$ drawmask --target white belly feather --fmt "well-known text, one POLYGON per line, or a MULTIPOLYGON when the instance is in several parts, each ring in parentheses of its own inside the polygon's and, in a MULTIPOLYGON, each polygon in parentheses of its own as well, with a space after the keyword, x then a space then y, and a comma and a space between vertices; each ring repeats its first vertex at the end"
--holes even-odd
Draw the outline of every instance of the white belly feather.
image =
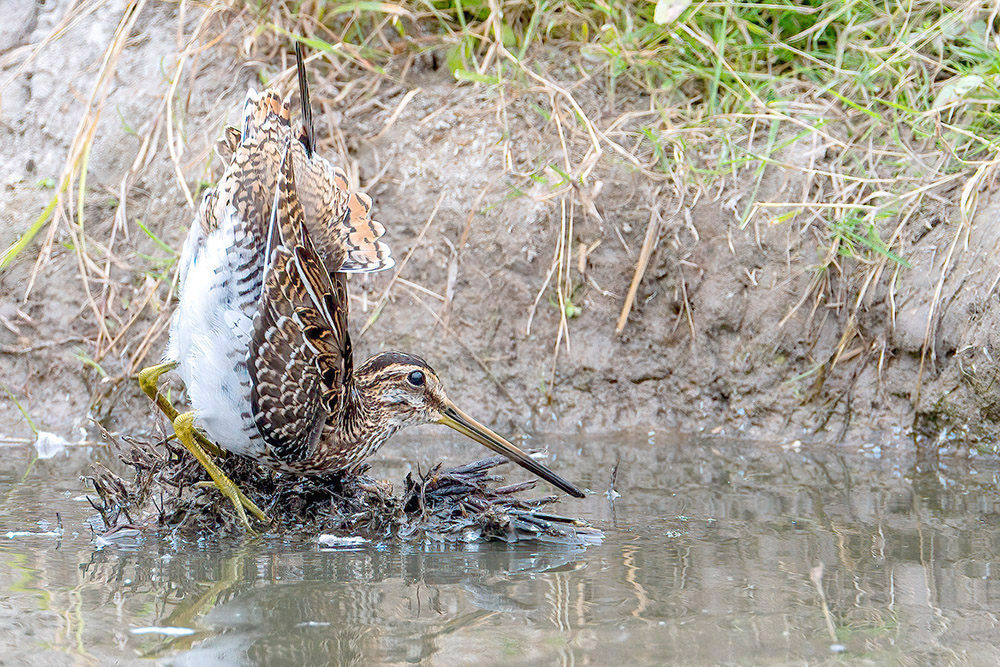
POLYGON ((233 269, 250 258, 247 250, 240 250, 232 225, 223 224, 206 237, 195 222, 186 242, 182 256, 180 300, 172 319, 166 359, 178 362, 178 371, 185 385, 190 404, 196 414, 196 424, 215 442, 228 451, 249 456, 261 454, 265 446, 252 420, 250 400, 250 377, 245 363, 253 329, 253 299, 238 292, 247 285, 238 285, 233 269))

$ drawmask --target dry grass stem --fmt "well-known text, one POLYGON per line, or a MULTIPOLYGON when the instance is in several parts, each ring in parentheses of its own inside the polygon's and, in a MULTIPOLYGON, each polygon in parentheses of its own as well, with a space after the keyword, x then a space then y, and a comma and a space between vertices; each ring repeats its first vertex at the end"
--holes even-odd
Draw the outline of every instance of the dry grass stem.
MULTIPOLYGON (((654 207, 651 212, 644 239, 636 266, 616 327, 616 334, 622 334, 626 325, 640 285, 655 247, 662 219, 658 210, 654 207)), ((688 301, 685 293, 685 303, 688 301)))

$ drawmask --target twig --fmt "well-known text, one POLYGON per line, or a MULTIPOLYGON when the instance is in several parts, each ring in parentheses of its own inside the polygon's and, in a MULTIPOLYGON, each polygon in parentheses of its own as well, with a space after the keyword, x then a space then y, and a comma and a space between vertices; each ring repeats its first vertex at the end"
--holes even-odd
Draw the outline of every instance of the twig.
MULTIPOLYGON (((624 330, 639 287, 645 273, 657 239, 661 221, 661 217, 657 207, 653 205, 644 240, 634 274, 622 309, 616 327, 616 334, 621 334, 624 330)), ((660 190, 658 187, 654 199, 659 196, 660 190)))
POLYGON ((398 119, 405 108, 409 103, 418 93, 422 92, 422 88, 414 88, 405 94, 391 114, 380 131, 373 136, 369 138, 369 141, 375 141, 382 137, 392 126, 398 119))
POLYGON ((519 403, 514 397, 499 380, 482 360, 465 342, 462 337, 457 334, 442 320, 438 314, 418 297, 414 294, 412 297, 434 317, 437 323, 441 326, 445 333, 451 336, 473 359, 494 383, 512 404, 519 405, 519 403))
POLYGON ((76 336, 56 340, 43 342, 21 348, 6 345, 0 346, 0 353, 15 355, 32 353, 41 350, 68 344, 73 343, 87 342, 87 338, 76 336))

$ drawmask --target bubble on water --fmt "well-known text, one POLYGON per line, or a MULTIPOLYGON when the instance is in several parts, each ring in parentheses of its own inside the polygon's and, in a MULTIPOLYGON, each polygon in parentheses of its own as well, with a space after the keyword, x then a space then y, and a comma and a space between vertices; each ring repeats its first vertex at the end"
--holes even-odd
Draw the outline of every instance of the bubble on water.
POLYGON ((21 537, 33 537, 44 536, 61 537, 64 532, 60 529, 52 531, 41 532, 23 531, 11 531, 6 533, 5 536, 9 539, 13 539, 21 537))

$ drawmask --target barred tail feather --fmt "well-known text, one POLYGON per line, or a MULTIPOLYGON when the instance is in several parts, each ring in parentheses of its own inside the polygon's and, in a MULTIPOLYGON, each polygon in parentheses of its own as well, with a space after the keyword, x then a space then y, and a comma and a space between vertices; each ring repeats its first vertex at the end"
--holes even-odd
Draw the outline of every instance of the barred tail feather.
POLYGON ((258 131, 273 122, 285 128, 290 128, 290 97, 282 98, 276 89, 270 88, 262 92, 249 88, 244 103, 241 133, 241 142, 245 142, 255 137, 258 131))
POLYGON ((349 197, 345 213, 340 223, 334 230, 346 252, 345 260, 339 270, 346 273, 359 273, 374 272, 389 269, 395 265, 389 246, 379 239, 385 234, 385 227, 380 223, 371 219, 372 199, 364 193, 354 193, 349 197))

